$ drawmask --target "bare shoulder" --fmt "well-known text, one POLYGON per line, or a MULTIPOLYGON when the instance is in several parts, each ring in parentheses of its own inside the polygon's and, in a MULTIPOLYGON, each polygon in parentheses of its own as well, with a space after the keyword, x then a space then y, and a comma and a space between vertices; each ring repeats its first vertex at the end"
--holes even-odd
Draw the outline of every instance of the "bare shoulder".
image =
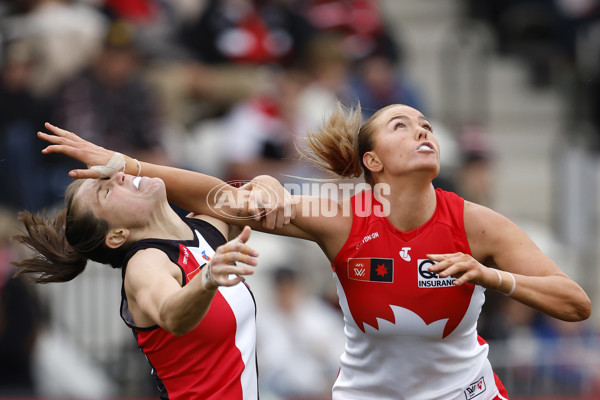
POLYGON ((135 287, 139 285, 145 285, 150 281, 163 279, 169 276, 181 281, 181 273, 179 269, 169 258, 165 252, 155 248, 148 248, 136 252, 127 263, 127 267, 125 275, 125 284, 131 287, 135 287))
POLYGON ((465 200, 464 209, 464 216, 465 230, 467 231, 467 235, 476 237, 488 235, 494 232, 499 228, 514 225, 510 220, 501 214, 487 207, 474 203, 465 200))
POLYGON ((516 224, 508 218, 501 214, 487 207, 471 202, 465 201, 464 218, 465 230, 473 256, 479 260, 487 260, 491 258, 497 259, 501 254, 506 253, 514 252, 518 249, 525 249, 531 251, 539 251, 537 247, 525 232, 516 224))
POLYGON ((228 223, 214 217, 206 215, 200 214, 196 214, 190 213, 187 217, 202 220, 210 224, 220 231, 226 239, 229 235, 229 231, 230 227, 228 223))

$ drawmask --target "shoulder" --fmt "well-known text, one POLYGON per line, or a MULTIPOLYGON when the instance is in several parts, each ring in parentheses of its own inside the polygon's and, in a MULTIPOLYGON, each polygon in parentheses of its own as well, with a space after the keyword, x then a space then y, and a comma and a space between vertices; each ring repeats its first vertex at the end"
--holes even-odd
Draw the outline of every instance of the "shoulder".
POLYGON ((179 279, 181 272, 180 268, 170 260, 167 254, 163 251, 157 248, 148 248, 137 251, 127 262, 124 280, 129 284, 134 284, 154 279, 161 279, 168 275, 179 279))
POLYGON ((229 234, 230 228, 229 224, 218 219, 207 215, 190 213, 186 217, 190 218, 203 221, 207 223, 213 227, 217 230, 222 234, 224 238, 228 238, 229 234))
POLYGON ((467 201, 465 201, 464 210, 464 223, 467 236, 474 257, 478 259, 483 259, 502 251, 510 251, 510 248, 517 243, 524 243, 529 242, 529 238, 516 224, 506 217, 499 213, 487 207, 467 201))
POLYGON ((514 225, 510 220, 501 214, 487 207, 465 200, 464 203, 464 213, 465 227, 468 233, 476 234, 478 229, 482 229, 488 227, 493 227, 493 230, 514 225))

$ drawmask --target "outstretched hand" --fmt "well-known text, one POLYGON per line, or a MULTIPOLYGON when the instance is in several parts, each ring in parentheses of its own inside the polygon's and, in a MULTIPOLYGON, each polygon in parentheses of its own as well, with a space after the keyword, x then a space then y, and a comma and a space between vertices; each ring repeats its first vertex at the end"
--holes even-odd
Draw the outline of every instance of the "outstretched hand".
POLYGON ((252 275, 255 268, 238 266, 234 263, 238 262, 243 263, 253 267, 257 266, 257 260, 258 252, 245 244, 250 237, 251 229, 247 225, 236 238, 217 248, 215 254, 209 262, 203 269, 202 276, 204 287, 208 290, 216 290, 218 286, 233 286, 240 282, 244 281, 244 275, 252 275))
POLYGON ((49 134, 39 131, 37 136, 51 144, 42 150, 42 154, 48 154, 55 153, 62 154, 82 162, 87 165, 88 169, 74 169, 69 172, 69 176, 76 179, 85 178, 98 178, 100 174, 96 171, 88 168, 94 165, 106 165, 111 158, 114 152, 83 139, 74 133, 55 126, 47 122, 44 126, 53 134, 49 134))

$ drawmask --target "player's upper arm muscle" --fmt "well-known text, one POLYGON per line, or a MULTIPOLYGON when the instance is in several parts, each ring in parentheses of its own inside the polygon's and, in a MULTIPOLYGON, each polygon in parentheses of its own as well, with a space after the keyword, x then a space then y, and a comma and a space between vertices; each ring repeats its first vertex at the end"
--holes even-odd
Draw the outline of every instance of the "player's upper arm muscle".
MULTIPOLYGON (((165 253, 157 249, 152 249, 139 250, 128 262, 125 278, 125 288, 128 299, 132 300, 135 305, 145 318, 149 318, 154 324, 160 324, 159 310, 162 304, 167 298, 181 288, 181 270, 174 264, 170 260, 165 253)), ((141 314, 138 313, 138 321, 141 314)), ((136 324, 140 323, 136 320, 136 324)))
POLYGON ((512 221, 500 214, 486 207, 465 201, 465 212, 464 216, 465 228, 472 254, 476 259, 487 264, 492 263, 502 269, 527 275, 562 274, 559 268, 548 256, 544 254, 528 235, 512 221))

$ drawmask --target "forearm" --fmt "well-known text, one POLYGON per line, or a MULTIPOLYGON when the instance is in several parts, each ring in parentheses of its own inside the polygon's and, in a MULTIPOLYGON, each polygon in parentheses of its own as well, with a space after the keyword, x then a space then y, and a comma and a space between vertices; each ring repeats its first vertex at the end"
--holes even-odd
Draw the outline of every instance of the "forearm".
POLYGON ((192 330, 202 321, 209 309, 212 301, 216 293, 216 287, 214 290, 206 289, 202 284, 202 279, 199 274, 182 289, 166 299, 161 306, 159 311, 160 325, 165 329, 177 336, 180 336, 192 330))
POLYGON ((509 272, 498 270, 502 279, 497 290, 504 294, 510 293, 514 289, 510 297, 518 301, 550 316, 566 321, 579 321, 587 319, 590 315, 591 305, 590 300, 581 287, 565 275, 533 276, 514 274, 514 281, 509 272))
POLYGON ((221 185, 227 185, 221 179, 200 173, 179 168, 159 165, 141 161, 138 167, 136 160, 126 155, 126 168, 125 173, 137 176, 139 171, 142 176, 161 178, 165 183, 167 194, 169 201, 186 210, 199 214, 205 214, 212 215, 216 217, 221 217, 213 213, 208 205, 208 196, 211 191, 221 185))
MULTIPOLYGON (((263 220, 253 218, 254 211, 250 211, 249 195, 253 185, 258 185, 268 189, 270 201, 275 203, 284 201, 273 188, 280 183, 274 178, 266 175, 258 176, 242 188, 233 187, 218 178, 200 173, 178 168, 158 165, 141 161, 139 165, 133 158, 126 156, 126 173, 136 175, 141 171, 141 175, 161 178, 165 183, 168 198, 170 202, 190 212, 212 216, 230 224, 240 227, 249 225, 252 229, 310 240, 313 238, 292 224, 287 224, 279 229, 273 230, 273 228, 266 229, 263 220), (225 191, 218 190, 224 188, 231 191, 229 195, 225 196, 225 191)), ((278 214, 275 212, 264 218, 273 218, 278 214)), ((277 203, 270 206, 276 207, 277 203)), ((296 203, 289 206, 295 207, 296 203)))

